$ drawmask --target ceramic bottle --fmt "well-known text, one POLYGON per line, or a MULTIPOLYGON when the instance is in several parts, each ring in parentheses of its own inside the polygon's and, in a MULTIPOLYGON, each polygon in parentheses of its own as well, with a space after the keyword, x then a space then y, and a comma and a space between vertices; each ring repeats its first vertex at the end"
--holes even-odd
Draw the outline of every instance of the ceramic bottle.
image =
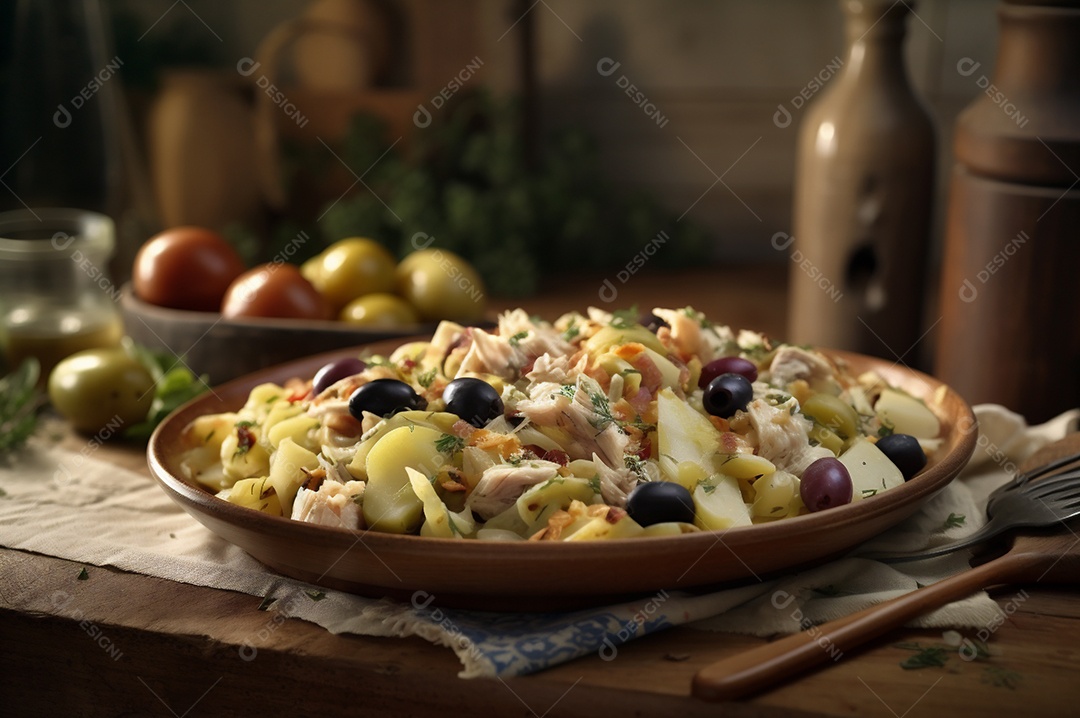
POLYGON ((848 49, 842 68, 807 110, 798 138, 792 239, 774 238, 773 245, 791 254, 788 340, 860 352, 914 364, 920 339, 934 173, 935 140, 932 119, 912 90, 904 63, 903 45, 910 4, 881 0, 842 0, 848 49))

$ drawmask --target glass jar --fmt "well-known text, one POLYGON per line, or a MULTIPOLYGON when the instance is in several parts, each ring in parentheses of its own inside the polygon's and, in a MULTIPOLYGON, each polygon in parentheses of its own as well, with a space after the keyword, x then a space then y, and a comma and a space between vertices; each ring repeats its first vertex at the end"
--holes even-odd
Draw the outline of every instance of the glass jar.
POLYGON ((119 290, 109 278, 106 268, 114 248, 114 226, 112 220, 103 215, 75 209, 35 209, 0 213, 0 346, 9 369, 14 368, 26 357, 34 356, 41 362, 42 378, 63 358, 83 349, 118 345, 124 332, 117 306, 119 290))

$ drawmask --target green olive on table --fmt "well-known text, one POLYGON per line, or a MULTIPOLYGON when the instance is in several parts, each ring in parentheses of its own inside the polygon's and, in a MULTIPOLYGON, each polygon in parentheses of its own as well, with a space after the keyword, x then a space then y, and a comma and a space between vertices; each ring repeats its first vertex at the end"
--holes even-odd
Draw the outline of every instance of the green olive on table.
POLYGON ((394 273, 396 262, 393 256, 377 242, 368 238, 353 237, 336 242, 319 255, 305 263, 301 268, 301 273, 324 297, 336 313, 353 300, 366 294, 392 292, 395 284, 394 273))
POLYGON ((72 355, 61 361, 51 372, 48 383, 48 394, 53 405, 79 432, 95 434, 111 429, 114 434, 125 426, 145 420, 154 398, 154 380, 146 368, 122 349, 118 348, 84 350, 72 355))
POLYGON ((455 253, 445 250, 431 248, 411 253, 400 262, 397 269, 398 287, 400 293, 415 307, 423 320, 432 321, 447 319, 462 321, 475 321, 482 318, 485 304, 485 290, 478 273, 469 263, 455 253))

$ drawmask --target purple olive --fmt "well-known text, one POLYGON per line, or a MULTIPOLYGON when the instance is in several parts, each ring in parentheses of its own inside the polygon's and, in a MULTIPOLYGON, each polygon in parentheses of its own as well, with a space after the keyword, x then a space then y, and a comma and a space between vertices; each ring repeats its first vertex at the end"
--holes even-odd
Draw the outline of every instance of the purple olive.
POLYGON ((315 374, 313 382, 313 391, 316 396, 321 393, 328 387, 344 378, 361 373, 366 368, 366 364, 358 358, 352 357, 346 357, 329 363, 325 365, 315 374))

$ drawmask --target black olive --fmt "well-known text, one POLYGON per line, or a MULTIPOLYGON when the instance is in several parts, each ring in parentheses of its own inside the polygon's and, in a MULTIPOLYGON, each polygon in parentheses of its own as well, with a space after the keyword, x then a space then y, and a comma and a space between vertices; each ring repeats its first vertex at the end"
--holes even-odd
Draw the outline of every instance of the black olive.
POLYGON ((667 481, 641 482, 630 492, 626 504, 626 511, 639 525, 646 526, 658 523, 673 522, 693 523, 695 515, 693 498, 689 491, 680 484, 667 481))
POLYGON ((361 386, 353 392, 349 400, 349 411, 356 419, 362 419, 365 411, 381 417, 386 417, 407 410, 421 410, 427 407, 427 401, 417 394, 410 385, 395 379, 377 379, 361 386))
POLYGON ((708 413, 718 417, 727 418, 733 416, 737 411, 745 409, 753 397, 753 388, 750 382, 744 376, 734 373, 725 373, 713 379, 705 389, 703 397, 703 405, 708 413))
POLYGON ((915 437, 905 434, 892 434, 879 439, 876 445, 901 472, 904 477, 905 481, 916 475, 927 464, 927 458, 921 446, 915 437))
POLYGON ((640 324, 645 327, 651 332, 655 334, 661 327, 668 327, 670 326, 666 321, 652 313, 649 313, 642 316, 639 321, 640 324))
POLYGON ((504 412, 504 405, 497 391, 489 384, 481 379, 466 377, 453 380, 444 389, 443 397, 448 412, 455 414, 473 426, 481 427, 504 412))

